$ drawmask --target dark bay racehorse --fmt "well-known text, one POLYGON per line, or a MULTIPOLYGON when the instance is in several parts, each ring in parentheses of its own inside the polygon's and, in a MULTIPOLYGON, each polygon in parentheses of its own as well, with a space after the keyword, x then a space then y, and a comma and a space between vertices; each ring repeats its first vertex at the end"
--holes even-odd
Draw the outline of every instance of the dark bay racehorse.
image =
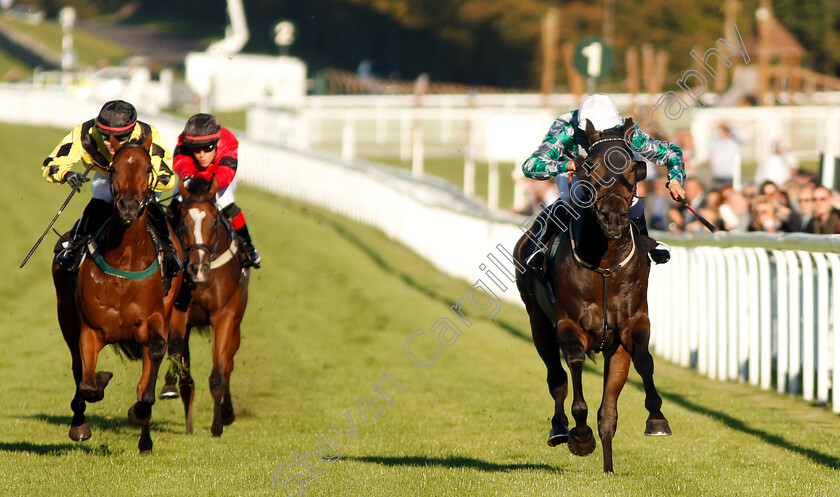
POLYGON ((110 181, 114 207, 103 236, 89 246, 90 252, 81 263, 77 274, 63 270, 54 260, 52 269, 57 298, 59 325, 71 353, 76 392, 70 406, 74 413, 69 434, 74 441, 84 441, 91 437, 90 427, 85 417, 86 402, 103 400, 105 388, 112 376, 109 371, 96 371, 98 354, 105 345, 132 342, 142 346, 142 374, 137 387, 137 402, 130 407, 128 414, 130 420, 142 428, 138 446, 141 453, 151 453, 152 447, 149 426, 158 370, 165 353, 168 326, 175 298, 181 286, 181 275, 172 281, 171 291, 164 298, 164 289, 156 246, 149 231, 146 207, 153 199, 150 186, 152 168, 149 150, 153 139, 150 134, 143 143, 128 142, 122 145, 112 137, 111 145, 116 150, 111 167, 110 181))
MULTIPOLYGON (((193 433, 193 407, 194 385, 190 372, 189 336, 192 327, 211 325, 213 338, 212 367, 209 382, 215 406, 211 432, 213 436, 221 436, 224 425, 230 425, 235 419, 230 392, 230 376, 233 369, 233 358, 240 345, 240 325, 246 309, 250 271, 241 267, 231 226, 218 209, 216 202, 218 183, 195 178, 190 180, 188 186, 181 182, 180 229, 185 251, 187 279, 178 298, 173 315, 169 340, 169 353, 175 363, 179 376, 178 384, 185 411, 187 433, 193 433)), ((171 375, 167 375, 167 383, 174 382, 171 375)))
POLYGON ((524 264, 528 246, 536 237, 533 232, 522 237, 516 245, 514 256, 520 268, 517 274, 517 285, 529 315, 535 347, 546 366, 549 390, 556 403, 548 443, 552 446, 568 442, 570 451, 579 456, 589 455, 595 449, 595 438, 587 423, 588 408, 582 390, 582 372, 586 357, 601 351, 605 357, 603 398, 598 414, 598 429, 603 447, 605 472, 613 472, 612 442, 617 426, 617 399, 627 379, 631 360, 642 379, 646 395, 645 406, 649 412, 645 435, 671 435, 669 424, 660 410, 662 401, 654 386, 653 377, 654 363, 648 349, 650 333, 647 299, 649 264, 646 255, 650 247, 650 240, 641 236, 629 221, 629 212, 637 181, 644 179, 644 162, 636 162, 625 138, 633 129, 632 119, 627 119, 623 128, 598 132, 587 121, 588 159, 578 163, 578 188, 574 189, 580 220, 565 233, 555 257, 548 260, 546 272, 549 284, 524 264), (561 362, 561 349, 571 373, 573 393, 571 411, 576 426, 569 431, 564 405, 568 390, 567 375, 561 362), (554 289, 546 299, 545 287, 554 289))

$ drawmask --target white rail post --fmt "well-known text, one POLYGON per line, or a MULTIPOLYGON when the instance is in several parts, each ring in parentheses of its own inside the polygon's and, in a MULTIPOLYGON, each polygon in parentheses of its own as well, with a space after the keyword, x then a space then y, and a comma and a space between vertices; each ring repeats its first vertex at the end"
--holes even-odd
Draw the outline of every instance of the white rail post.
POLYGON ((788 311, 791 297, 789 296, 788 273, 787 260, 782 251, 774 250, 773 255, 776 263, 777 291, 776 299, 777 317, 776 321, 777 327, 777 359, 776 363, 777 373, 777 391, 782 394, 785 391, 789 361, 788 356, 789 334, 789 320, 788 311))
POLYGON ((808 401, 814 400, 815 381, 815 334, 814 303, 814 289, 813 266, 810 254, 804 251, 797 251, 802 269, 802 389, 803 398, 808 401))
POLYGON ((499 177, 498 162, 491 159, 488 165, 488 206, 491 210, 495 210, 499 208, 499 177))
POLYGON ((342 142, 341 157, 345 160, 353 160, 355 157, 355 116, 351 113, 347 113, 345 119, 342 135, 342 142))
POLYGON ((417 177, 422 176, 424 171, 423 125, 422 121, 418 121, 414 126, 413 135, 412 158, 412 176, 417 177))

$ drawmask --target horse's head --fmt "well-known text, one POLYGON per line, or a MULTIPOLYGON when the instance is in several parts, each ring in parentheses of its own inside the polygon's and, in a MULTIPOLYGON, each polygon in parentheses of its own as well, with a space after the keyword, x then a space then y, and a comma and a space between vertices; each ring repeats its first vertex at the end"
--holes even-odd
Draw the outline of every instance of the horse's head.
POLYGON ((149 152, 152 142, 152 137, 150 133, 144 142, 129 141, 121 145, 112 134, 110 138, 110 143, 115 152, 111 166, 110 183, 111 193, 120 219, 125 225, 129 225, 140 217, 145 207, 151 199, 151 187, 150 182, 152 170, 151 159, 149 152))
POLYGON ((589 143, 587 159, 578 165, 577 174, 580 180, 573 194, 573 200, 579 205, 592 208, 604 235, 611 239, 618 238, 629 223, 629 213, 635 190, 635 183, 644 179, 646 171, 646 165, 644 161, 633 160, 633 153, 629 145, 629 137, 634 128, 632 118, 627 118, 623 126, 599 132, 595 130, 592 124, 587 119, 586 134, 589 143))
POLYGON ((218 190, 218 183, 215 178, 211 181, 199 178, 193 178, 186 182, 181 181, 179 188, 182 198, 180 207, 182 228, 181 233, 185 247, 186 272, 193 283, 205 283, 209 277, 210 271, 210 259, 220 241, 222 228, 216 203, 216 194, 218 190))

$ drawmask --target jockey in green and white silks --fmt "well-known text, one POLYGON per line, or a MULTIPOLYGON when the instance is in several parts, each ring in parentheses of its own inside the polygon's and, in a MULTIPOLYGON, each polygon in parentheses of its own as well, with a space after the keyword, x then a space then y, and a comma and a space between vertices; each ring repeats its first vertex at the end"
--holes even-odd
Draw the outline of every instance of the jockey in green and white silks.
MULTIPOLYGON (((559 227, 555 221, 549 222, 549 218, 567 219, 570 205, 570 190, 575 188, 577 177, 573 175, 570 185, 569 176, 577 168, 574 159, 587 155, 583 145, 587 143, 585 128, 588 119, 598 132, 624 125, 625 119, 620 114, 614 102, 606 95, 596 94, 583 98, 579 109, 563 114, 555 120, 540 146, 521 166, 526 177, 538 180, 556 179, 560 192, 558 200, 543 210, 533 222, 539 226, 537 248, 528 260, 528 264, 538 268, 542 266, 546 244, 559 227)), ((629 133, 628 145, 639 157, 668 169, 668 188, 673 199, 684 198, 685 193, 682 187, 685 180, 685 171, 682 151, 674 143, 653 139, 634 123, 633 131, 629 133)), ((634 196, 630 211, 630 217, 641 233, 647 235, 643 204, 634 196)), ((657 263, 667 262, 669 258, 668 250, 655 248, 650 251, 651 259, 657 263)))

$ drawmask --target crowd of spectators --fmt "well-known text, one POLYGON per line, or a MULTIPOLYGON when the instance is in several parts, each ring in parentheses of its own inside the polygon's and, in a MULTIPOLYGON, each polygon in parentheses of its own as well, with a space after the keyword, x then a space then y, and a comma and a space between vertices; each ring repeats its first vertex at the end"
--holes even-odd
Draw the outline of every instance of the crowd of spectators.
MULTIPOLYGON (((840 192, 821 186, 816 175, 801 169, 795 157, 787 152, 781 141, 774 143, 774 151, 758 163, 755 174, 742 179, 740 192, 733 188, 733 157, 740 152, 744 139, 739 131, 727 123, 721 123, 718 137, 712 141, 704 164, 697 164, 691 136, 687 131, 677 133, 673 139, 683 150, 688 176, 685 184, 686 200, 693 209, 720 230, 730 231, 800 232, 818 234, 840 234, 840 192)), ((689 208, 670 199, 663 174, 652 167, 648 172, 649 179, 637 185, 637 195, 643 199, 649 228, 674 232, 694 232, 707 230, 689 208)), ((514 209, 529 215, 538 212, 542 205, 550 205, 559 193, 553 181, 531 181, 514 171, 514 180, 524 182, 524 192, 528 198, 514 209)))

